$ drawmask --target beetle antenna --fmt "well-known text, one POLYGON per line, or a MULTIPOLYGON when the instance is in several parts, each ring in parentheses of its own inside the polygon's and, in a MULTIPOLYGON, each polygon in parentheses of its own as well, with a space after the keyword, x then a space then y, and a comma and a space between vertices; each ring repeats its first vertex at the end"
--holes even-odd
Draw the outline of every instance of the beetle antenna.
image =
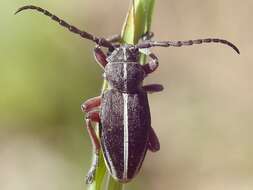
POLYGON ((240 52, 238 48, 232 43, 228 41, 223 39, 211 38, 207 38, 205 39, 190 40, 184 41, 158 41, 160 42, 154 41, 149 41, 143 42, 135 46, 137 47, 134 48, 140 49, 144 48, 148 48, 157 46, 164 47, 168 47, 172 46, 175 47, 188 46, 197 44, 208 43, 219 43, 227 45, 234 49, 239 55, 240 53, 240 52))
POLYGON ((103 38, 99 38, 95 36, 94 35, 87 32, 83 31, 72 25, 71 25, 65 21, 55 15, 44 9, 37 6, 29 5, 28 6, 24 6, 18 9, 15 13, 15 15, 20 12, 22 11, 32 9, 30 10, 35 10, 42 13, 58 23, 62 26, 66 28, 71 32, 79 35, 83 38, 90 40, 94 42, 100 46, 106 47, 109 48, 113 48, 113 46, 110 42, 103 38))

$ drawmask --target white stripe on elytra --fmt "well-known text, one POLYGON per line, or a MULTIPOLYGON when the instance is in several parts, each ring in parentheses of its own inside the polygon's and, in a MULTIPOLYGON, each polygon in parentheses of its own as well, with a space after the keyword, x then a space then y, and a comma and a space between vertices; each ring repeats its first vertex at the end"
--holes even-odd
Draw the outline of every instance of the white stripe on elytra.
MULTIPOLYGON (((127 179, 128 165, 128 133, 128 95, 127 93, 123 93, 124 111, 123 119, 124 131, 124 166, 123 175, 123 179, 127 179)), ((124 63, 124 76, 123 76, 125 80, 125 90, 127 87, 127 63, 124 63)))
POLYGON ((124 60, 126 63, 127 59, 126 52, 126 48, 124 46, 123 48, 124 60))

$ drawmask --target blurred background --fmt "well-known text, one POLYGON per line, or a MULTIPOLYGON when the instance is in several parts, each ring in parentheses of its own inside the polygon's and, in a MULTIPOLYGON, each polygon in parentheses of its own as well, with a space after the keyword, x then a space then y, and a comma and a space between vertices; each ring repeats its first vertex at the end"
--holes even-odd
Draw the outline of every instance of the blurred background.
MULTIPOLYGON (((152 125, 160 139, 161 149, 158 153, 148 153, 141 172, 135 180, 126 186, 125 190, 134 189, 213 190, 246 190, 253 189, 253 127, 253 79, 252 48, 253 40, 252 33, 253 1, 217 0, 170 0, 166 1, 156 0, 152 29, 157 40, 182 40, 209 37, 220 37, 234 42, 240 49, 242 54, 238 56, 233 50, 225 46, 214 44, 180 48, 154 49, 160 59, 160 68, 146 80, 144 84, 161 83, 165 88, 164 92, 150 95, 149 99, 152 113, 152 125)), ((33 12, 25 12, 17 16, 12 15, 18 7, 29 4, 34 4, 45 8, 75 25, 99 36, 109 36, 120 32, 130 1, 106 0, 108 1, 80 0, 65 1, 61 0, 48 1, 22 0, 0 0, 0 7, 0 126, 0 190, 52 190, 87 189, 84 183, 84 177, 90 166, 91 154, 91 144, 86 131, 83 127, 83 115, 80 110, 80 104, 90 97, 99 95, 102 83, 102 70, 94 61, 92 51, 94 44, 84 40, 57 25, 44 16, 33 12)))

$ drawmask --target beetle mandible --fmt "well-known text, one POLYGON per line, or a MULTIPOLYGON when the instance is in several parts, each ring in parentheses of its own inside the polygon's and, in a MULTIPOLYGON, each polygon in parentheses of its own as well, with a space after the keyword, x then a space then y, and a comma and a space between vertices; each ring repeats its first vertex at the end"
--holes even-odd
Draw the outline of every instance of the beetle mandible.
POLYGON ((150 61, 143 65, 139 64, 140 51, 146 49, 157 46, 164 47, 178 47, 206 43, 221 43, 230 46, 240 55, 239 49, 232 43, 224 39, 210 38, 194 40, 180 41, 152 41, 153 33, 147 33, 139 43, 135 45, 126 44, 121 46, 119 43, 121 39, 120 35, 116 35, 110 38, 99 38, 68 23, 46 10, 36 6, 28 5, 18 9, 15 14, 21 11, 31 9, 38 11, 50 17, 68 30, 96 43, 94 50, 94 54, 97 61, 104 70, 104 78, 108 81, 110 88, 100 96, 88 100, 81 106, 82 111, 86 113, 86 125, 95 153, 96 157, 92 166, 86 177, 86 183, 93 183, 98 162, 98 156, 101 149, 103 153, 104 159, 108 170, 113 178, 123 183, 126 183, 133 179, 139 171, 148 149, 153 152, 159 151, 160 147, 159 141, 151 125, 150 111, 148 102, 147 93, 158 92, 163 90, 163 86, 158 84, 153 84, 142 86, 142 82, 148 75, 156 70, 158 66, 158 59, 155 54, 148 51, 144 51, 150 57, 150 61), (92 126, 92 122, 100 123, 99 138, 92 126), (101 50, 101 46, 108 49, 106 53, 101 50))

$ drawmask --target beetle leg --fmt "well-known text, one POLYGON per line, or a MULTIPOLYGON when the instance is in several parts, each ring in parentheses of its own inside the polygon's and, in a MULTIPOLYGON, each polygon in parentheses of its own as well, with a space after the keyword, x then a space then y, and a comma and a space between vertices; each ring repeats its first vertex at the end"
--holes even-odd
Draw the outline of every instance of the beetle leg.
POLYGON ((106 57, 107 57, 103 51, 101 50, 100 46, 96 46, 94 49, 94 56, 97 62, 97 64, 98 62, 100 66, 104 69, 104 68, 108 62, 107 63, 106 57))
POLYGON ((114 48, 109 48, 108 55, 113 51, 115 50, 113 49, 120 47, 120 45, 121 39, 122 39, 120 34, 116 34, 116 35, 111 36, 105 39, 107 40, 107 41, 113 44, 114 48))
MULTIPOLYGON (((102 67, 103 68, 105 67, 108 62, 107 62, 106 58, 107 58, 106 54, 102 51, 100 46, 96 46, 94 49, 94 55, 96 60, 102 67)), ((121 38, 121 35, 117 34, 115 35, 114 35, 110 37, 106 38, 106 42, 107 41, 111 43, 115 43, 120 42, 121 38)), ((112 51, 115 49, 113 48, 111 50, 112 51)), ((116 44, 115 46, 117 46, 116 44)), ((110 49, 108 50, 110 51, 110 49)))
POLYGON ((151 59, 148 63, 143 65, 142 67, 147 75, 148 74, 149 74, 155 71, 159 65, 159 63, 158 59, 154 53, 148 53, 148 54, 151 59))
POLYGON ((85 113, 87 113, 96 108, 100 106, 101 102, 101 97, 99 96, 97 97, 91 98, 84 102, 81 106, 81 110, 85 113))
POLYGON ((86 115, 86 119, 89 119, 90 121, 99 123, 100 121, 99 111, 95 110, 96 111, 89 111, 86 115))
POLYGON ((163 90, 164 89, 162 85, 160 84, 148 84, 150 85, 146 85, 142 87, 143 89, 144 90, 149 93, 159 92, 163 90))
POLYGON ((148 149, 152 152, 156 152, 160 150, 160 145, 159 140, 155 132, 151 126, 150 129, 149 134, 148 145, 148 149))
POLYGON ((91 141, 93 146, 93 150, 95 154, 94 153, 95 157, 93 159, 92 165, 86 177, 86 184, 90 184, 93 182, 98 164, 99 155, 100 149, 101 149, 99 140, 95 131, 90 121, 99 122, 99 115, 98 111, 91 111, 93 112, 89 112, 86 117, 86 125, 91 141))
POLYGON ((120 42, 121 39, 121 35, 120 34, 116 34, 116 35, 111 36, 105 39, 109 42, 114 43, 120 42))
MULTIPOLYGON (((106 57, 107 57, 105 53, 102 51, 100 46, 96 46, 94 49, 94 55, 96 60, 102 67, 103 68, 105 67, 108 62, 107 63, 106 57)), ((110 37, 106 38, 106 42, 107 41, 111 43, 116 43, 120 41, 121 39, 121 35, 117 34, 115 35, 114 35, 110 37)), ((114 50, 113 48, 112 51, 114 50)))

